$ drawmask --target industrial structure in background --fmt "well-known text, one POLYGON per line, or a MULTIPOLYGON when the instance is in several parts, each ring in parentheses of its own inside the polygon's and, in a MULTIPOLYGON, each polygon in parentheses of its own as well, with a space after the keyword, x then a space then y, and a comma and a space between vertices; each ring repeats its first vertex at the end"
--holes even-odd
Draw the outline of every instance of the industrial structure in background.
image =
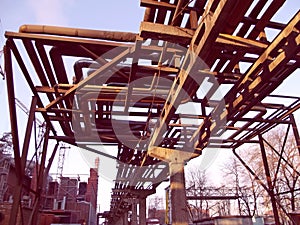
MULTIPOLYGON (((4 51, 6 77, 16 179, 9 221, 9 225, 15 225, 18 219, 25 224, 27 210, 29 224, 40 224, 44 219, 42 197, 46 190, 46 178, 61 141, 93 152, 117 162, 115 183, 112 192, 110 210, 96 215, 111 225, 146 224, 146 197, 156 192, 157 187, 168 179, 170 183, 170 198, 169 223, 175 225, 188 225, 189 219, 184 172, 184 165, 190 160, 218 148, 223 149, 232 149, 235 156, 268 194, 275 224, 279 225, 286 217, 290 223, 297 224, 297 219, 288 206, 282 205, 278 198, 284 194, 299 194, 299 181, 293 190, 279 190, 275 188, 278 181, 277 176, 283 164, 299 175, 299 169, 284 152, 284 148, 270 150, 277 156, 276 169, 271 171, 265 135, 277 125, 285 125, 293 133, 298 159, 300 151, 300 139, 294 114, 300 107, 300 97, 273 93, 289 77, 295 74, 300 65, 300 12, 289 15, 290 21, 273 21, 274 16, 285 6, 285 0, 160 0, 141 0, 139 4, 146 9, 139 33, 120 32, 35 25, 23 25, 18 32, 7 31, 5 35, 7 39, 4 51), (35 134, 35 117, 45 120, 45 131, 40 145, 35 145, 36 149, 40 147, 35 189, 24 186, 27 179, 26 169, 30 141, 35 134), (19 85, 28 87, 28 95, 32 96, 26 129, 22 136, 15 103, 19 85), (264 175, 258 175, 241 156, 237 150, 247 144, 259 145, 264 175), (31 209, 22 206, 23 193, 27 191, 34 195, 31 209), (106 145, 113 147, 108 153, 98 147, 106 145), (15 73, 15 66, 19 66, 21 73, 15 73), (52 150, 50 143, 56 143, 52 150)), ((71 203, 76 199, 65 199, 58 191, 60 197, 52 207, 78 207, 71 203)), ((62 179, 61 187, 71 185, 70 193, 75 193, 76 180, 62 179)), ((213 218, 207 223, 216 225, 220 218, 213 218)), ((51 194, 56 193, 56 184, 51 182, 51 194)), ((52 208, 50 195, 48 206, 52 208)), ((73 218, 73 214, 68 214, 69 218, 73 218)), ((90 202, 93 207, 94 203, 90 198, 90 202)), ((196 224, 200 221, 191 221, 196 224)))
MULTIPOLYGON (((61 224, 97 224, 96 210, 97 208, 98 176, 98 167, 99 163, 97 159, 97 163, 94 168, 90 168, 90 174, 87 182, 80 182, 76 176, 76 178, 60 176, 59 180, 55 179, 55 180, 50 176, 47 177, 44 191, 41 197, 40 219, 38 224, 47 225, 58 223, 61 224)), ((17 176, 13 158, 11 154, 0 154, 0 172, 1 176, 0 185, 0 189, 1 197, 0 202, 1 224, 8 224, 10 217, 9 217, 12 206, 14 189, 17 182, 17 176)), ((21 205, 24 213, 18 215, 16 219, 16 224, 30 224, 30 219, 34 201, 35 199, 34 191, 36 187, 38 174, 36 171, 37 166, 35 162, 31 163, 28 160, 27 173, 23 182, 24 189, 21 195, 21 205)))

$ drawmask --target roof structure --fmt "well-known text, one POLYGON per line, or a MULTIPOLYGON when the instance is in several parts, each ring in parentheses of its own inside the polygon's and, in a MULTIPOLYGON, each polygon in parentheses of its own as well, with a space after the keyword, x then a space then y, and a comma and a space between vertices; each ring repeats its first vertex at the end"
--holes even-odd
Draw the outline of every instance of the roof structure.
MULTIPOLYGON (((40 113, 47 124, 46 137, 78 146, 118 160, 118 172, 112 192, 111 209, 105 215, 110 218, 116 218, 129 208, 128 198, 142 194, 150 195, 155 192, 155 188, 169 176, 168 164, 157 157, 156 152, 160 148, 189 152, 193 158, 210 148, 236 148, 246 143, 258 143, 258 137, 278 124, 295 124, 293 114, 300 106, 300 97, 272 95, 273 91, 300 66, 300 34, 300 11, 287 23, 273 22, 272 18, 284 4, 284 0, 274 0, 269 4, 264 0, 255 1, 247 0, 197 0, 193 1, 183 0, 141 0, 141 6, 147 8, 138 34, 133 33, 93 30, 35 25, 23 25, 18 32, 6 32, 7 41, 5 51, 6 71, 15 156, 21 155, 18 145, 18 130, 14 102, 14 79, 11 54, 13 55, 23 74, 33 98, 31 114, 40 113), (110 155, 92 147, 101 145, 115 146, 110 155), (278 33, 277 37, 268 37, 267 29, 278 33)), ((20 164, 18 170, 22 170, 22 156, 15 161, 20 164)))

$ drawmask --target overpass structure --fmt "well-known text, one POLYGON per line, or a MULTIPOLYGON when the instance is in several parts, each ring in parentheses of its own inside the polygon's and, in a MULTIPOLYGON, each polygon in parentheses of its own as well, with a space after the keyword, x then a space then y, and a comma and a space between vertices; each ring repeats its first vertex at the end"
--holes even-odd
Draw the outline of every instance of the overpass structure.
MULTIPOLYGON (((157 186, 168 178, 170 182, 172 209, 172 224, 188 224, 184 180, 184 164, 212 148, 229 148, 234 150, 246 143, 260 143, 267 177, 271 177, 265 152, 263 134, 279 124, 286 124, 292 128, 299 149, 300 141, 293 113, 300 107, 300 96, 271 95, 276 88, 299 68, 300 12, 290 16, 289 23, 273 21, 273 17, 284 6, 285 0, 193 0, 141 0, 140 5, 146 9, 139 33, 119 32, 35 25, 23 25, 18 32, 6 32, 5 67, 15 161, 19 182, 15 191, 10 223, 14 224, 19 209, 27 156, 36 114, 40 114, 46 124, 40 161, 38 185, 32 192, 36 195, 31 218, 31 224, 37 224, 45 178, 58 148, 50 149, 48 143, 51 139, 80 147, 115 160, 117 164, 117 173, 111 199, 111 210, 100 214, 111 224, 127 224, 128 210, 132 210, 132 224, 146 224, 146 197, 154 193, 157 186), (20 141, 19 127, 15 103, 15 82, 23 82, 32 98, 24 140, 20 141), (98 146, 111 146, 111 152, 99 150, 98 146), (277 34, 269 38, 269 29, 277 34), (14 65, 18 65, 20 74, 16 74, 14 65), (46 153, 51 154, 50 161, 46 162, 46 153), (137 217, 137 204, 140 208, 137 217)), ((280 223, 274 187, 271 179, 261 182, 271 198, 276 224, 280 223)), ((287 160, 280 154, 280 160, 287 160)))

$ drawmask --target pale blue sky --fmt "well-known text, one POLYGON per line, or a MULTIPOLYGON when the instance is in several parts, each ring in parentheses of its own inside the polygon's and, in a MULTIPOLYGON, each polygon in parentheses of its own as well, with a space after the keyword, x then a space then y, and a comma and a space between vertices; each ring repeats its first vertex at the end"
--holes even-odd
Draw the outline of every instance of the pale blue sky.
POLYGON ((143 17, 144 8, 139 6, 139 1, 127 0, 112 0, 108 1, 90 0, 83 1, 75 0, 20 0, 13 1, 9 0, 1 0, 0 14, 3 26, 4 29, 17 30, 20 25, 25 23, 77 27, 81 27, 95 29, 114 30, 133 31, 138 32, 139 28, 139 24, 143 17))

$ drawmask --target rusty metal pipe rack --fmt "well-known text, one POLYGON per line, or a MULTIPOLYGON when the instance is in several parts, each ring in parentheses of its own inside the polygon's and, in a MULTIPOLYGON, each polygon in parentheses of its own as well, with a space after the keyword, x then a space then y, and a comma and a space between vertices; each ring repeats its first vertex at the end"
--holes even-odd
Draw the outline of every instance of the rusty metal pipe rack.
MULTIPOLYGON (((300 107, 299 96, 294 97, 292 104, 284 104, 286 96, 271 96, 273 91, 300 66, 300 20, 300 12, 296 13, 289 23, 273 22, 272 18, 284 4, 284 0, 274 0, 265 8, 268 1, 234 0, 198 0, 191 2, 187 0, 163 1, 140 0, 141 6, 146 8, 139 34, 120 32, 99 31, 82 29, 26 25, 21 27, 19 32, 6 32, 5 65, 16 168, 22 180, 22 163, 25 159, 28 146, 24 143, 22 155, 20 150, 15 98, 15 76, 12 65, 13 61, 18 64, 29 87, 29 94, 34 96, 29 125, 35 112, 41 114, 47 125, 46 149, 48 140, 54 139, 94 151, 88 144, 114 145, 117 153, 118 171, 112 196, 110 213, 104 213, 111 223, 129 209, 128 199, 139 196, 141 190, 149 195, 155 192, 155 188, 168 176, 168 164, 151 156, 151 147, 167 148, 176 151, 192 151, 198 155, 208 147, 230 148, 235 149, 246 143, 258 143, 258 137, 278 124, 293 124, 298 148, 300 141, 295 121, 292 115, 300 107), (199 110, 181 113, 176 110, 186 103, 194 103, 199 110), (227 85, 230 87, 221 100, 214 99, 214 94, 227 85), (279 34, 273 39, 269 41, 265 31, 269 28, 277 30, 279 34), (213 85, 204 96, 198 96, 204 82, 213 85), (198 58, 207 65, 200 69, 193 57, 198 58), (282 103, 264 102, 271 98, 283 99, 282 103), (24 51, 31 62, 26 61, 19 52, 24 51), (65 62, 64 57, 72 58, 72 65, 65 62), (116 132, 116 126, 123 128, 126 132, 116 132), (198 121, 188 124, 187 120, 198 121), (240 69, 247 64, 246 69, 240 69)), ((22 189, 21 185, 16 192, 10 223, 14 225, 17 212, 20 206, 18 198, 22 189)), ((98 153, 113 158, 113 154, 98 153)), ((36 221, 37 207, 32 218, 36 221)))

